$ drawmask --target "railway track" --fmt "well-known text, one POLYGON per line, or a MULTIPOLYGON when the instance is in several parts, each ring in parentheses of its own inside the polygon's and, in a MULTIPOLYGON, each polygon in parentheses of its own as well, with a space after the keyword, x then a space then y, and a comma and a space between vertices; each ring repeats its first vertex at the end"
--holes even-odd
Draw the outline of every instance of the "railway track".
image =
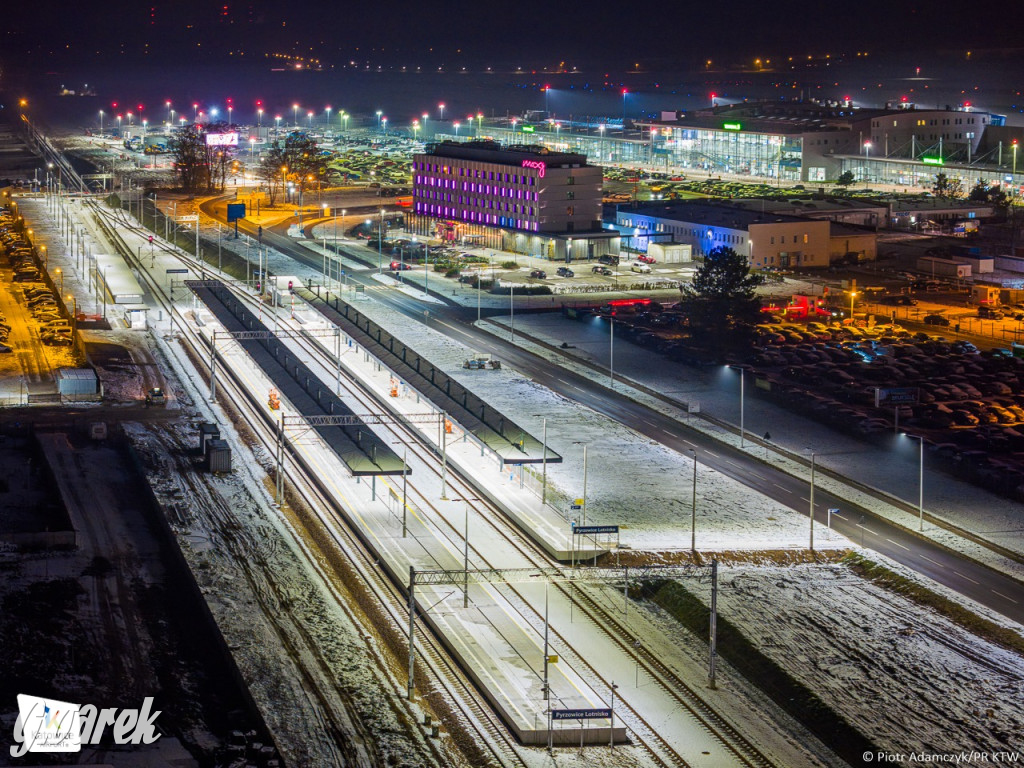
MULTIPOLYGON (((658 659, 658 653, 641 641, 637 646, 633 636, 618 618, 600 606, 584 589, 575 589, 575 599, 586 619, 627 657, 635 657, 645 673, 675 705, 688 712, 693 720, 735 758, 737 764, 754 768, 768 768, 774 764, 708 704, 701 695, 658 659)), ((385 579, 358 532, 351 528, 320 480, 306 469, 299 453, 292 451, 293 485, 324 516, 335 543, 354 563, 397 627, 408 625, 402 586, 385 579)), ((436 639, 428 632, 422 632, 416 646, 435 684, 442 682, 452 699, 460 703, 463 725, 477 730, 497 766, 522 764, 522 756, 504 726, 436 639)), ((506 540, 529 567, 549 567, 554 564, 536 544, 521 534, 505 517, 499 506, 484 501, 474 510, 478 525, 485 524, 506 540)), ((654 762, 667 766, 687 766, 686 760, 659 733, 659 729, 625 701, 620 700, 622 719, 654 762)), ((408 483, 409 500, 419 499, 418 507, 431 517, 450 546, 457 550, 463 547, 463 535, 456 522, 447 518, 415 481, 408 483)), ((396 424, 384 429, 409 447, 411 456, 440 478, 436 450, 422 443, 422 434, 396 424)), ((247 420, 261 426, 257 431, 265 448, 272 453, 274 437, 265 411, 236 381, 231 381, 232 402, 246 404, 247 420)), ((310 337, 291 339, 320 370, 324 383, 335 384, 330 351, 310 337)), ((586 670, 591 681, 599 681, 609 693, 612 684, 576 653, 562 635, 554 631, 554 642, 563 657, 573 660, 573 668, 586 670)), ((515 586, 505 585, 502 590, 527 624, 535 629, 544 619, 515 586)), ((449 469, 446 482, 463 498, 486 498, 486 492, 449 469)), ((376 398, 345 377, 340 380, 347 396, 357 399, 369 413, 381 410, 376 398)), ((182 319, 178 326, 186 329, 188 340, 199 359, 205 359, 209 344, 182 319)), ((486 555, 470 546, 472 568, 495 568, 486 555)), ((174 252, 177 257, 201 273, 209 271, 206 265, 174 252)), ((245 291, 234 291, 236 295, 256 310, 260 303, 245 291)), ((159 293, 168 311, 174 311, 158 286, 146 275, 153 293, 159 293)), ((554 586, 569 598, 569 588, 558 583, 554 586)), ((285 328, 294 325, 287 319, 278 320, 285 328)), ((121 220, 118 226, 132 226, 121 220)))

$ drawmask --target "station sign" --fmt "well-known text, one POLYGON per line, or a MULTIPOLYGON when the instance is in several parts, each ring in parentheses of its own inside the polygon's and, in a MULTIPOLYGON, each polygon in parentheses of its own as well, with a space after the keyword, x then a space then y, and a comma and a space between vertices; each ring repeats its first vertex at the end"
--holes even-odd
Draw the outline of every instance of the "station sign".
POLYGON ((166 269, 166 274, 187 274, 190 270, 186 268, 178 268, 170 269, 166 269))
POLYGON ((738 131, 742 130, 742 124, 738 122, 727 122, 722 125, 724 130, 738 131))
POLYGON ((615 534, 619 533, 619 525, 604 525, 602 526, 573 526, 573 535, 615 534))
POLYGON ((591 709, 583 709, 551 710, 552 720, 571 720, 594 719, 611 719, 612 710, 609 708, 595 708, 591 709))
POLYGON ((944 165, 944 161, 941 157, 927 156, 922 156, 921 160, 923 164, 940 166, 944 165))

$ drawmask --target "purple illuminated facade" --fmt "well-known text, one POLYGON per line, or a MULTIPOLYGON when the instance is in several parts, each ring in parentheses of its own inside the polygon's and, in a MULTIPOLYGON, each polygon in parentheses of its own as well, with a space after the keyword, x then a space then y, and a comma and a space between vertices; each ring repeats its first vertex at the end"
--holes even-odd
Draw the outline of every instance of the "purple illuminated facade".
POLYGON ((586 232, 600 229, 602 173, 600 167, 587 165, 586 156, 574 153, 553 153, 542 147, 504 147, 492 141, 446 142, 428 146, 427 152, 413 157, 413 215, 423 230, 484 234, 487 229, 543 234, 586 232))

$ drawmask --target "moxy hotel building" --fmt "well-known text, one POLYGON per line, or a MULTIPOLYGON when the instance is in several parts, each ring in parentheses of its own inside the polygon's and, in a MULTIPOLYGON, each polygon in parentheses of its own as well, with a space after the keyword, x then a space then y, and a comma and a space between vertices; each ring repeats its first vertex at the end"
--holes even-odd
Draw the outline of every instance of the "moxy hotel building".
POLYGON ((407 227, 415 234, 444 241, 492 248, 562 261, 593 258, 619 249, 619 232, 601 229, 602 168, 588 165, 585 154, 555 152, 541 146, 505 146, 493 141, 443 142, 428 145, 425 152, 413 157, 413 206, 407 227))

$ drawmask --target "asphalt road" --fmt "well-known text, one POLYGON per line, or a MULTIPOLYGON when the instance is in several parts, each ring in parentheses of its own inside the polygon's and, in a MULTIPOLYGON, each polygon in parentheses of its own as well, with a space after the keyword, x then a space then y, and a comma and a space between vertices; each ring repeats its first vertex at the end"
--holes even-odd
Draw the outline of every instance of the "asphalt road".
MULTIPOLYGON (((476 310, 452 305, 432 305, 425 319, 423 303, 399 291, 374 291, 377 300, 419 322, 423 322, 474 349, 485 349, 537 382, 684 454, 696 451, 702 465, 713 468, 797 512, 809 513, 808 484, 715 440, 641 404, 609 394, 607 387, 549 362, 473 326, 476 310)), ((867 510, 854 510, 849 500, 815 488, 815 536, 824 536, 828 508, 844 510, 831 518, 834 530, 1019 623, 1024 623, 1024 585, 1012 578, 897 527, 867 510)), ((289 238, 265 227, 263 242, 313 268, 320 268, 320 258, 297 245, 289 238)), ((348 281, 376 288, 379 284, 366 274, 350 273, 348 281)), ((240 228, 255 236, 255 228, 241 222, 240 228)), ((352 250, 349 257, 365 260, 352 250)))

